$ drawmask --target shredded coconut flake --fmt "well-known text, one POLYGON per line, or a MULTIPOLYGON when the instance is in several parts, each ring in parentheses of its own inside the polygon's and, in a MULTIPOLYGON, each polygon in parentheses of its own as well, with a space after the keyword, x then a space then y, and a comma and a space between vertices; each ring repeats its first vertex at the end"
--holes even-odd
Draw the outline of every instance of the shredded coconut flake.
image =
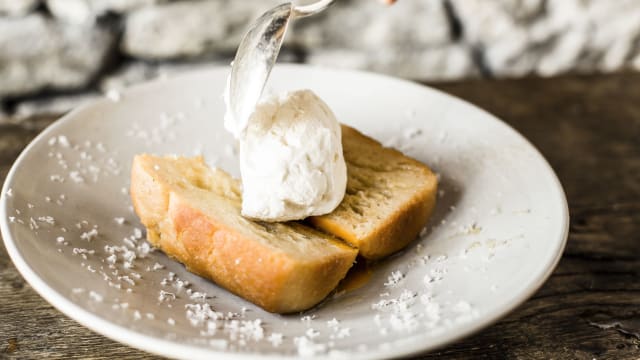
POLYGON ((147 257, 149 253, 153 250, 147 242, 144 242, 137 246, 136 250, 139 258, 143 258, 147 257))
POLYGON ((97 302, 102 302, 103 300, 103 296, 94 291, 90 291, 89 294, 90 299, 91 299, 97 302))
POLYGON ((85 180, 84 179, 81 174, 77 171, 71 171, 69 174, 69 178, 76 183, 84 183, 85 180))
POLYGON ((305 336, 304 336, 294 338, 294 343, 297 349, 298 355, 306 357, 320 355, 326 353, 327 349, 328 349, 327 345, 323 344, 319 344, 314 342, 305 336))
POLYGON ((216 320, 225 318, 223 314, 215 311, 207 302, 203 304, 185 304, 186 312, 186 316, 192 326, 201 326, 206 324, 208 328, 209 335, 214 335, 217 328, 216 320))
POLYGON ((397 270, 391 273, 387 280, 388 281, 383 284, 387 287, 394 287, 406 276, 401 271, 397 270))
POLYGON ((71 145, 68 139, 65 135, 59 135, 57 139, 57 143, 61 146, 67 148, 71 146, 71 145))
POLYGON ((301 317, 301 319, 300 320, 304 322, 310 322, 314 319, 315 319, 316 316, 314 315, 308 315, 301 317))
POLYGON ((117 256, 114 254, 112 254, 106 258, 106 261, 110 264, 115 264, 117 261, 117 256))
POLYGON ((136 285, 135 281, 131 279, 128 275, 123 275, 125 276, 119 276, 118 279, 119 280, 123 281, 127 283, 132 286, 134 286, 136 285))
POLYGON ((35 230, 39 229, 39 225, 38 224, 34 218, 30 217, 29 222, 29 227, 31 230, 35 230))
POLYGON ((64 182, 64 178, 61 175, 57 174, 53 174, 51 175, 50 176, 50 181, 55 182, 63 183, 64 182))
POLYGON ((95 229, 91 229, 90 231, 84 232, 80 235, 80 238, 83 240, 90 241, 94 239, 99 235, 97 229, 93 228, 95 229))
POLYGON ((336 336, 338 339, 342 339, 350 336, 351 335, 350 328, 340 328, 337 333, 336 336))
POLYGON ((174 293, 163 291, 165 290, 160 290, 159 297, 158 295, 158 300, 161 302, 167 301, 174 300, 176 299, 176 295, 174 293))
POLYGON ((312 328, 308 328, 305 334, 309 339, 312 339, 317 337, 321 334, 320 333, 319 331, 312 328))
POLYGON ((327 321, 327 326, 331 328, 335 328, 339 326, 339 322, 336 318, 332 318, 334 319, 327 321))
POLYGON ((118 102, 122 99, 122 95, 121 94, 118 90, 114 89, 110 89, 106 92, 105 96, 110 100, 114 102, 118 102))
POLYGON ((195 300, 204 301, 206 300, 206 293, 195 291, 197 292, 194 292, 189 296, 191 300, 195 300))
POLYGON ((40 222, 42 222, 51 225, 55 225, 55 219, 51 216, 41 216, 36 219, 40 222))
POLYGON ((230 339, 233 341, 239 340, 241 341, 245 341, 249 340, 256 341, 262 340, 264 337, 264 331, 261 319, 252 320, 238 320, 234 319, 225 322, 223 327, 224 331, 228 334, 230 339))
POLYGON ((389 323, 394 331, 399 331, 414 332, 419 326, 419 320, 420 314, 415 312, 410 309, 415 302, 415 300, 418 294, 405 288, 398 298, 386 299, 380 301, 376 303, 372 304, 372 309, 384 312, 390 314, 388 318, 389 323))
POLYGON ((271 333, 267 339, 272 345, 274 347, 279 347, 283 342, 283 334, 279 333, 271 333))

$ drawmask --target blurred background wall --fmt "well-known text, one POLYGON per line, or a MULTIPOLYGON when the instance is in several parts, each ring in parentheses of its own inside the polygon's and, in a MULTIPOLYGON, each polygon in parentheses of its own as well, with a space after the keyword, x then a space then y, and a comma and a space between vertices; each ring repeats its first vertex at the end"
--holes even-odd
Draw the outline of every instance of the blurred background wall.
MULTIPOLYGON (((443 81, 482 77, 551 76, 568 72, 610 72, 625 69, 640 70, 640 0, 399 0, 397 4, 387 8, 375 0, 340 0, 331 9, 316 17, 297 21, 290 30, 280 60, 374 71, 413 79, 443 81)), ((282 0, 0 0, 0 122, 46 113, 59 113, 108 91, 115 91, 133 83, 213 64, 228 64, 241 37, 251 20, 282 0)))

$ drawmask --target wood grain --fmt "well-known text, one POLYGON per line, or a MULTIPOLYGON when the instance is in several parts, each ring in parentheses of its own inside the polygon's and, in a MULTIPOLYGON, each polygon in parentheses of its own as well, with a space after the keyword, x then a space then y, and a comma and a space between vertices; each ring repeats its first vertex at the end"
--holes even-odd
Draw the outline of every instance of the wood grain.
MULTIPOLYGON (((618 74, 602 76, 568 76, 551 79, 473 81, 435 85, 440 89, 468 100, 497 115, 526 136, 547 158, 557 173, 566 191, 570 206, 571 224, 568 246, 558 267, 546 284, 528 301, 503 320, 473 336, 435 352, 422 355, 422 359, 640 359, 640 74, 618 74)), ((84 328, 60 313, 39 297, 21 277, 11 263, 4 248, 0 246, 0 358, 38 358, 151 359, 156 357, 111 341, 84 328)), ((51 119, 26 120, 18 124, 0 124, 0 179, 4 179, 10 166, 21 150, 51 119)))

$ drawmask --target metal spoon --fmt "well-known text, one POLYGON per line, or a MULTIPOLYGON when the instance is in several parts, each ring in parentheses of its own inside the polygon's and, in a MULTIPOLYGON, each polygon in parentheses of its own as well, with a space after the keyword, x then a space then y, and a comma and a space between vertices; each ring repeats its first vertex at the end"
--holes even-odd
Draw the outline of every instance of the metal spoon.
POLYGON ((321 0, 309 5, 297 6, 290 2, 279 5, 264 13, 252 26, 241 41, 234 59, 228 85, 225 96, 228 108, 224 126, 237 137, 241 134, 247 124, 248 120, 260 98, 271 71, 276 61, 288 27, 292 19, 313 15, 325 9, 336 0, 321 0))

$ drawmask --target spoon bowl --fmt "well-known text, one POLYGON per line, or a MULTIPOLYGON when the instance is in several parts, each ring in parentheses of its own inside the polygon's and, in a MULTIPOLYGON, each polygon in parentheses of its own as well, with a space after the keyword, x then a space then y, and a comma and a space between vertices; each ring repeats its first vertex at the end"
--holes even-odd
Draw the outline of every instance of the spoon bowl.
POLYGON ((309 5, 297 6, 290 2, 279 5, 269 10, 257 19, 243 38, 236 53, 228 83, 225 98, 228 110, 225 116, 225 128, 237 137, 243 132, 254 109, 261 96, 266 83, 280 51, 285 35, 290 23, 293 19, 310 16, 322 11, 336 0, 322 0, 309 5))

